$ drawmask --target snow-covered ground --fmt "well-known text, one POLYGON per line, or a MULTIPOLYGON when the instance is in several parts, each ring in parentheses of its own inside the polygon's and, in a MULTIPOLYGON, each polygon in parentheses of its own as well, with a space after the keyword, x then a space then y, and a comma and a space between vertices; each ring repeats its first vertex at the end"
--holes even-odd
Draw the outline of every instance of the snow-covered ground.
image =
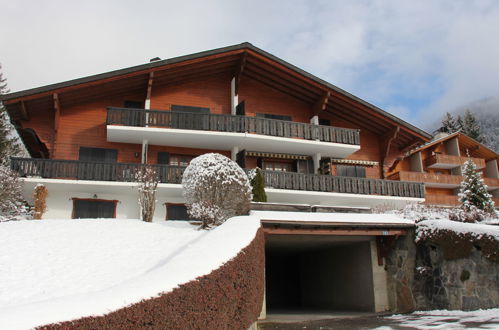
POLYGON ((209 231, 200 230, 186 222, 174 221, 159 223, 147 223, 136 220, 110 219, 13 221, 0 224, 0 329, 26 329, 45 324, 74 319, 90 315, 101 315, 147 298, 154 297, 163 292, 169 292, 177 286, 209 273, 237 255, 239 251, 250 243, 260 225, 259 218, 252 216, 231 218, 221 226, 209 231))
POLYGON ((378 330, 384 330, 404 328, 421 329, 499 329, 499 308, 492 309, 472 311, 435 310, 431 311, 420 311, 409 314, 399 315, 395 315, 384 318, 394 322, 389 325, 375 328, 378 330))

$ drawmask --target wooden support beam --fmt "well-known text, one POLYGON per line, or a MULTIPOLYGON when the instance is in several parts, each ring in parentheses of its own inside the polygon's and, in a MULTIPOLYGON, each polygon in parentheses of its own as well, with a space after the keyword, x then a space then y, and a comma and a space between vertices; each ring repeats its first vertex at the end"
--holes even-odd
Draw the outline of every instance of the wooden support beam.
POLYGON ((329 91, 324 91, 323 95, 319 98, 314 106, 313 111, 313 116, 318 115, 323 111, 326 109, 328 100, 331 94, 331 92, 329 91))
POLYGON ((246 52, 242 55, 240 63, 235 74, 236 79, 235 82, 235 95, 238 95, 241 77, 244 71, 245 66, 246 62, 247 54, 246 52))
POLYGON ((149 109, 151 108, 150 106, 152 89, 154 74, 154 72, 150 72, 149 75, 147 86, 146 98, 145 103, 145 109, 149 109))
POLYGON ((400 126, 396 126, 391 129, 382 136, 381 135, 379 143, 380 145, 380 175, 382 179, 385 179, 386 173, 385 169, 386 163, 386 159, 388 158, 390 150, 391 147, 394 139, 396 138, 400 131, 400 126))
POLYGON ((29 117, 26 105, 24 101, 21 101, 20 104, 20 108, 21 118, 24 120, 29 120, 29 117))
POLYGON ((263 230, 265 234, 278 235, 325 235, 348 236, 398 236, 407 234, 407 230, 397 229, 388 229, 384 230, 380 229, 323 229, 325 228, 317 229, 291 228, 274 228, 264 227, 263 230))

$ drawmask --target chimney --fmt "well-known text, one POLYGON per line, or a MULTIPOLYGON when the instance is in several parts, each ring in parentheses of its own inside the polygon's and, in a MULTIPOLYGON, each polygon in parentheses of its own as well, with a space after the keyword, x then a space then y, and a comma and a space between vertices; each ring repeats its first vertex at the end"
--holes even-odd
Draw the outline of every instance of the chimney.
POLYGON ((153 57, 155 58, 151 58, 150 61, 151 62, 153 62, 161 60, 159 57, 153 57))

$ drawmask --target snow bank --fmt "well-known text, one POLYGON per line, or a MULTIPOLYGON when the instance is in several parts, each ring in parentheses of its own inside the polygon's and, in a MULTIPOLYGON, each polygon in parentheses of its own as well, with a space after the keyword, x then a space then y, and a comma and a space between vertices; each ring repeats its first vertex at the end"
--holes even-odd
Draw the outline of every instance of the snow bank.
POLYGON ((409 219, 405 219, 400 215, 389 213, 372 214, 358 213, 333 213, 299 212, 289 212, 267 211, 251 211, 251 215, 259 218, 262 220, 276 220, 287 221, 306 222, 357 223, 403 225, 414 225, 414 221, 409 219))
POLYGON ((485 224, 471 223, 466 223, 448 220, 425 220, 417 223, 416 238, 416 242, 432 233, 438 230, 450 230, 455 232, 459 234, 464 234, 469 233, 476 237, 479 237, 483 235, 487 235, 495 237, 496 240, 499 240, 499 226, 489 225, 485 224))
POLYGON ((201 231, 185 222, 146 223, 136 220, 97 219, 72 221, 49 220, 9 222, 0 224, 0 240, 2 244, 0 251, 0 322, 3 329, 26 329, 45 324, 80 318, 84 316, 101 315, 172 290, 180 285, 210 273, 234 257, 253 240, 260 223, 257 217, 245 216, 232 218, 221 226, 209 231, 201 231))

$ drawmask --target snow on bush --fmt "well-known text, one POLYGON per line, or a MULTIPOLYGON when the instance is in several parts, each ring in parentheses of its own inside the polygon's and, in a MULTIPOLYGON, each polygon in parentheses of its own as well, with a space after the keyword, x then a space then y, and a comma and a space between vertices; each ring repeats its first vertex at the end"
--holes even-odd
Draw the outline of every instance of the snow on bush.
POLYGON ((158 183, 158 176, 156 171, 153 167, 149 166, 144 166, 136 172, 136 179, 139 183, 138 189, 139 193, 138 201, 141 215, 141 219, 146 222, 152 222, 155 210, 156 201, 155 197, 158 183))
POLYGON ((222 155, 214 153, 208 153, 195 158, 191 162, 184 172, 182 180, 183 194, 186 200, 186 204, 188 212, 191 218, 202 220, 202 228, 208 228, 219 225, 229 218, 235 216, 248 214, 250 208, 251 194, 252 189, 246 174, 235 162, 222 155))
POLYGON ((22 183, 20 182, 16 173, 12 171, 6 166, 0 165, 0 222, 3 221, 17 220, 25 218, 30 214, 22 195, 22 183))

